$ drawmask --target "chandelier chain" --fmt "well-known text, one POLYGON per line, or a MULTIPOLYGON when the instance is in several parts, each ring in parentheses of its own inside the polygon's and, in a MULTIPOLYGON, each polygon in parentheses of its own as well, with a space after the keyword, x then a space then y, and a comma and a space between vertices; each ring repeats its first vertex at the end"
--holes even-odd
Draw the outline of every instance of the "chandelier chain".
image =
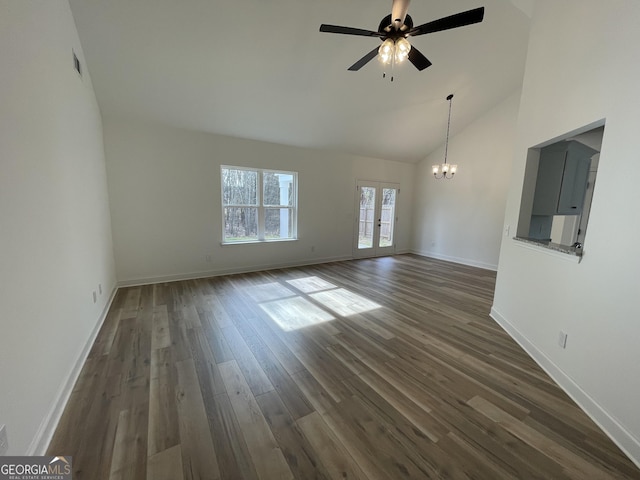
POLYGON ((447 128, 446 140, 445 145, 445 149, 444 164, 447 164, 448 146, 450 127, 451 115, 452 101, 453 95, 451 95, 447 97, 449 101, 449 110, 447 128))

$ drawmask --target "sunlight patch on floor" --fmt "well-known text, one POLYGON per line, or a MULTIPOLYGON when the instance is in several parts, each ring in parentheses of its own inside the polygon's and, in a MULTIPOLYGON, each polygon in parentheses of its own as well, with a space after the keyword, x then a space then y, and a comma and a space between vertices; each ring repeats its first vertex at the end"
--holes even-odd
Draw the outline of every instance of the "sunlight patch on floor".
POLYGON ((362 296, 333 284, 317 276, 310 276, 286 281, 291 287, 301 293, 299 294, 286 286, 276 282, 250 286, 243 289, 283 331, 291 331, 337 319, 333 314, 347 317, 380 308, 380 305, 362 296))
POLYGON ((280 283, 276 282, 266 283, 243 288, 242 290, 258 303, 268 301, 295 296, 296 293, 280 283))
POLYGON ((347 316, 361 313, 381 308, 379 304, 343 288, 312 294, 309 296, 337 314, 343 316, 347 316))
POLYGON ((260 306, 279 327, 285 331, 290 331, 333 320, 336 318, 328 312, 316 306, 308 300, 298 296, 292 298, 276 300, 260 304, 260 306))
POLYGON ((312 293, 330 289, 338 288, 337 286, 320 278, 316 276, 310 276, 291 280, 287 280, 287 283, 296 288, 304 293, 312 293))

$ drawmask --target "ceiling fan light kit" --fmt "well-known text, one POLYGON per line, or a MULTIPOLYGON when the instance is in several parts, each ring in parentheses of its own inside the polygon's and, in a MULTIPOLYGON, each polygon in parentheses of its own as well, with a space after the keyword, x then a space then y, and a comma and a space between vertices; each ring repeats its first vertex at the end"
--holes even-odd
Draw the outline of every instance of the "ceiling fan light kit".
POLYGON ((405 38, 400 38, 395 41, 388 39, 384 40, 378 50, 378 56, 381 62, 385 65, 393 64, 391 62, 400 63, 407 59, 409 55, 409 51, 411 50, 411 46, 405 38))
MULTIPOLYGON (((481 7, 449 16, 414 27, 411 16, 407 12, 410 0, 393 0, 392 13, 383 18, 377 31, 333 25, 323 24, 319 27, 320 32, 344 34, 350 35, 376 37, 382 40, 382 44, 368 53, 347 69, 351 71, 357 71, 378 55, 381 63, 386 66, 390 65, 392 70, 395 63, 401 63, 408 59, 420 72, 432 64, 422 53, 409 43, 408 37, 415 36, 447 30, 481 22, 484 16, 484 7, 481 7)), ((390 79, 393 81, 393 74, 390 79)))
MULTIPOLYGON (((394 78, 393 73, 394 65, 403 63, 408 58, 411 48, 411 46, 405 38, 399 38, 395 41, 391 39, 387 38, 381 45, 378 50, 378 58, 385 67, 391 66, 391 82, 394 78)), ((383 74, 383 78, 386 77, 386 70, 383 74)))
POLYGON ((445 153, 444 162, 441 164, 437 164, 432 166, 432 170, 433 174, 436 179, 452 179, 457 171, 457 165, 447 163, 448 147, 451 117, 451 110, 453 94, 449 94, 446 98, 449 102, 449 111, 448 118, 446 139, 445 144, 445 153))

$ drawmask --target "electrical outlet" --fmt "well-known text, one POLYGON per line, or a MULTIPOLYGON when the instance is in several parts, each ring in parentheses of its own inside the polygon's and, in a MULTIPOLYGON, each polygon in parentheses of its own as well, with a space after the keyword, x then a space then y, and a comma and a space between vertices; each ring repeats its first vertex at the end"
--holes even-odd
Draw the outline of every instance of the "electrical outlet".
POLYGON ((102 285, 100 284, 99 283, 98 288, 99 294, 102 295, 102 285))
POLYGON ((0 428, 0 456, 5 456, 7 452, 9 447, 7 433, 6 429, 6 425, 1 425, 0 428))
POLYGON ((510 225, 506 225, 504 231, 505 236, 507 236, 508 238, 510 231, 510 225))
POLYGON ((565 349, 566 347, 567 339, 567 335, 565 332, 561 331, 560 330, 558 337, 558 344, 561 348, 565 349))

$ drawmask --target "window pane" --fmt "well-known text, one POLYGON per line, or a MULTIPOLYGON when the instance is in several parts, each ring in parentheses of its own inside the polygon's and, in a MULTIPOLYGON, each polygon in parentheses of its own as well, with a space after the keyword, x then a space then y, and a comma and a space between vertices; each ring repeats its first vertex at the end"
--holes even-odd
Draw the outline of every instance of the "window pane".
POLYGON ((224 242, 237 242, 258 240, 258 208, 224 207, 224 242))
POLYGON ((373 242, 375 198, 376 189, 372 187, 362 187, 360 194, 359 236, 358 243, 358 249, 366 249, 373 248, 373 242))
POLYGON ((293 238, 293 209, 285 208, 267 208, 265 211, 265 240, 281 238, 293 238))
POLYGON ((224 205, 258 205, 257 187, 258 187, 257 181, 258 175, 256 171, 238 169, 222 168, 223 202, 224 205))
POLYGON ((393 233, 394 229, 393 226, 395 218, 396 189, 382 188, 382 204, 380 230, 379 247, 387 247, 393 245, 393 233))
POLYGON ((264 172, 263 176, 264 196, 263 204, 267 206, 293 206, 294 194, 294 177, 293 173, 264 172))

